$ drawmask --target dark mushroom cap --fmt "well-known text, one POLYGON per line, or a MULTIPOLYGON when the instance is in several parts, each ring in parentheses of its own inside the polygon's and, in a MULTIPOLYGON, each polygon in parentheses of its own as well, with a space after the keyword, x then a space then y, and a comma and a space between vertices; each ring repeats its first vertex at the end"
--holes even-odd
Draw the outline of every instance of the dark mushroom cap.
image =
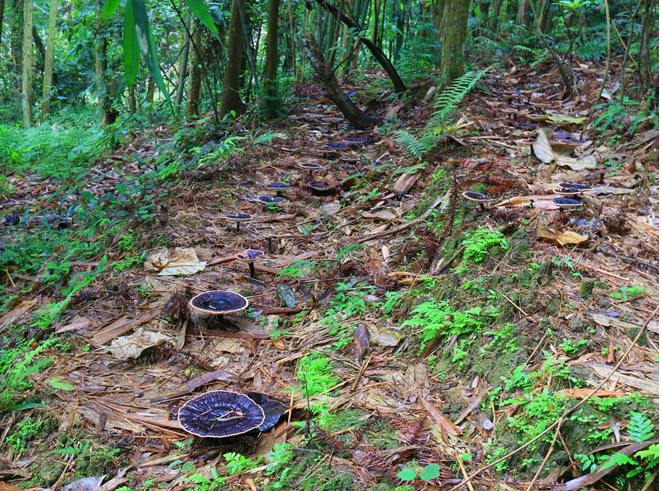
POLYGON ((580 184, 570 183, 566 183, 562 182, 560 183, 559 184, 559 188, 564 189, 571 190, 575 190, 579 192, 589 190, 591 189, 591 186, 580 184))
POLYGON ((311 171, 320 170, 323 168, 320 164, 311 162, 307 162, 305 163, 299 163, 298 166, 300 168, 311 171))
POLYGON ((216 290, 202 293, 192 298, 190 304, 193 309, 210 314, 228 314, 240 311, 246 308, 249 303, 247 299, 241 295, 227 291, 220 291, 216 290))
POLYGON ((575 208, 581 206, 582 202, 574 199, 563 197, 559 197, 557 198, 553 198, 552 201, 554 204, 562 208, 575 208))
POLYGON ((244 213, 237 213, 235 214, 231 214, 224 217, 228 220, 235 221, 247 221, 251 219, 252 215, 244 213))
POLYGON ((265 420, 258 428, 259 431, 264 432, 274 427, 282 415, 288 408, 284 403, 279 400, 265 394, 257 392, 246 392, 245 395, 249 397, 263 409, 265 416, 265 420))
POLYGON ((469 191, 465 191, 462 195, 464 198, 470 201, 482 203, 486 203, 492 201, 491 199, 486 197, 481 193, 469 191))
POLYGON ((328 147, 335 150, 336 149, 347 149, 348 147, 348 145, 343 143, 337 142, 330 142, 327 144, 327 148, 328 147))
POLYGON ((8 214, 5 218, 5 225, 8 226, 13 226, 17 225, 20 221, 20 216, 16 213, 10 213, 12 214, 8 214))
POLYGON ((281 203, 287 201, 285 198, 276 196, 263 195, 258 197, 258 201, 265 204, 274 204, 281 203))
POLYGON ((236 259, 242 262, 253 262, 258 258, 264 255, 264 251, 252 249, 248 249, 243 252, 235 255, 236 259))
POLYGON ((365 138, 357 137, 353 137, 347 136, 349 137, 343 137, 343 141, 352 144, 360 144, 365 143, 365 138))
POLYGON ((265 422, 265 415, 262 407, 246 395, 228 391, 212 391, 191 399, 180 408, 178 414, 178 420, 184 430, 196 436, 206 438, 210 437, 221 438, 242 434, 259 427, 265 422))
POLYGON ((270 189, 282 190, 289 189, 291 186, 289 184, 280 182, 275 182, 268 184, 266 187, 270 189))
POLYGON ((322 181, 311 181, 307 183, 308 187, 316 191, 327 191, 332 188, 326 183, 322 181))

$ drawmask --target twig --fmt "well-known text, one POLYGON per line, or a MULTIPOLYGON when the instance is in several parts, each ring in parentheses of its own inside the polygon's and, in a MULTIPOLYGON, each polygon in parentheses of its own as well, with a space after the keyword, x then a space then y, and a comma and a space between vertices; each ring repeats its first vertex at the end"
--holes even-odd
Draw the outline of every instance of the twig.
POLYGON ((432 205, 422 215, 415 219, 398 226, 386 231, 377 233, 360 239, 356 243, 361 243, 366 242, 397 233, 407 229, 424 221, 432 210, 438 206, 443 200, 443 197, 438 197, 432 205))
POLYGON ((457 456, 456 459, 461 471, 464 478, 467 482, 467 488, 471 491, 475 491, 473 486, 468 476, 465 468, 462 462, 462 461, 461 457, 457 456))
POLYGON ((540 349, 548 334, 547 330, 539 342, 536 346, 531 354, 527 359, 525 363, 525 365, 529 365, 528 364, 532 359, 538 350, 540 349))
MULTIPOLYGON (((482 467, 471 474, 456 485, 447 491, 454 491, 465 485, 471 479, 500 463, 512 457, 543 437, 545 435, 555 428, 559 429, 565 418, 585 403, 599 391, 623 363, 644 331, 659 309, 659 305, 652 314, 647 319, 626 351, 613 368, 599 383, 590 394, 575 405, 563 413, 558 421, 549 426, 536 436, 502 457, 482 467)), ((533 480, 528 489, 530 490, 533 484, 533 480)), ((540 466, 543 467, 546 461, 540 466)))
POLYGON ((521 313, 527 317, 528 318, 533 320, 534 319, 517 305, 508 297, 504 294, 502 293, 498 290, 494 289, 494 291, 500 295, 505 299, 514 307, 521 313))

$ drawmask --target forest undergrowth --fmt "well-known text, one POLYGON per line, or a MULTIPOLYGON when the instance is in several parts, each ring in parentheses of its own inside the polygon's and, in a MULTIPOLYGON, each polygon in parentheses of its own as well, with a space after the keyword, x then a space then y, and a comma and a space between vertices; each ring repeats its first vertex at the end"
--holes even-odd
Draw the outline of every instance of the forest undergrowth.
POLYGON ((563 144, 580 138, 602 66, 585 68, 583 94, 569 105, 543 76, 532 85, 532 68, 512 69, 506 78, 477 71, 436 103, 414 93, 401 100, 358 89, 357 100, 378 106, 384 124, 357 132, 341 121, 317 85, 303 88, 287 117, 252 127, 246 117, 214 129, 210 121, 115 126, 105 130, 58 121, 31 129, 29 137, 5 127, 0 138, 7 148, 0 183, 4 232, 0 244, 2 302, 0 314, 0 478, 4 487, 60 489, 69 482, 105 490, 192 489, 314 490, 514 489, 577 489, 600 482, 610 489, 652 489, 658 477, 658 210, 657 125, 647 112, 629 117, 631 134, 611 124, 607 107, 573 153, 541 163, 542 127, 563 144), (190 398, 210 390, 259 391, 280 399, 287 409, 272 430, 221 440, 194 438, 177 421, 177 410, 190 398), (241 293, 251 304, 228 331, 215 328, 188 307, 192 296, 212 289, 241 293), (559 208, 550 200, 561 182, 588 184, 595 192, 582 195, 581 209, 559 208), (235 256, 248 248, 264 250, 253 279, 235 256), (261 203, 273 181, 287 184, 283 203, 261 203), (515 99, 533 109, 530 118, 504 111, 515 99), (491 202, 472 202, 465 191, 484 194, 491 202), (237 224, 228 215, 248 213, 251 220, 237 224), (598 158, 598 165, 580 166, 587 154, 598 158), (139 346, 137 352, 126 354, 126 343, 139 346), (299 164, 319 163, 312 171, 299 164))

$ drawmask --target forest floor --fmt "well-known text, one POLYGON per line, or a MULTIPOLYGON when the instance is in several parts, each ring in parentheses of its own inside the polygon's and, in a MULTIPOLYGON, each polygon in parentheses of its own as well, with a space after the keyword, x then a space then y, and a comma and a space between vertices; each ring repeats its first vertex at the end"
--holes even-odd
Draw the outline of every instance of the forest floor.
MULTIPOLYGON (((42 176, 10 174, 13 193, 0 207, 5 217, 18 212, 22 222, 4 226, 3 248, 20 248, 2 280, 8 297, 0 317, 3 380, 0 407, 0 488, 99 489, 223 489, 296 490, 526 489, 540 466, 535 489, 617 489, 650 487, 658 474, 643 451, 656 442, 652 422, 658 420, 658 130, 644 125, 632 135, 593 130, 570 157, 558 158, 557 148, 579 134, 578 118, 590 113, 602 68, 596 65, 579 67, 581 97, 564 101, 556 74, 542 66, 486 75, 457 111, 461 119, 436 153, 421 162, 406 156, 386 130, 351 131, 316 86, 300 86, 290 115, 269 124, 270 133, 259 142, 250 131, 234 142, 208 136, 187 143, 200 146, 191 168, 169 166, 177 150, 170 145, 206 131, 192 123, 178 130, 163 126, 143 132, 93 164, 86 178, 73 186, 42 176), (190 398, 211 390, 256 391, 281 399, 286 410, 275 427, 263 433, 218 440, 194 438, 179 425, 177 411, 190 398), (219 328, 187 307, 192 295, 211 290, 229 290, 247 296, 251 307, 219 328), (551 201, 560 182, 590 184, 579 209, 558 209, 551 201), (256 198, 271 193, 264 185, 277 181, 290 183, 282 205, 262 205, 256 198), (234 256, 248 248, 265 250, 254 279, 234 256), (483 207, 460 196, 467 189, 485 193, 493 202, 483 207), (553 154, 553 163, 543 163, 530 151, 536 138, 539 151, 553 154), (36 247, 40 263, 32 270, 20 263, 36 247), (226 215, 239 212, 253 215, 237 229, 226 215), (181 276, 158 275, 159 268, 179 265, 181 276), (317 175, 297 167, 308 161, 322 165, 317 175), (501 111, 521 103, 529 118, 501 111), (169 181, 143 178, 156 172, 174 174, 169 181), (321 193, 307 184, 323 180, 330 189, 321 193), (537 132, 541 126, 553 129, 547 144, 537 132), (618 452, 631 460, 604 466, 618 452), (172 265, 152 255, 167 249, 172 265), (596 156, 596 168, 577 157, 596 156), (128 359, 127 344, 139 349, 128 359)), ((344 87, 375 112, 401 118, 413 134, 435 109, 421 98, 398 101, 390 92, 344 87)))

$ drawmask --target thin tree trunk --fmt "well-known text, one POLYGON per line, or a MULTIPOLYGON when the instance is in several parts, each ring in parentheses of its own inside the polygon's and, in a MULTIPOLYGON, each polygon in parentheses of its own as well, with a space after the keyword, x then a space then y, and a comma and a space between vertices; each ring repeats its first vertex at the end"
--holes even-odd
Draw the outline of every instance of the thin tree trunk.
POLYGON ((32 38, 33 16, 33 0, 24 0, 23 17, 23 52, 22 57, 23 61, 22 78, 22 98, 23 124, 25 128, 29 128, 32 124, 33 120, 32 101, 33 103, 32 83, 33 65, 33 45, 32 38))
POLYGON ((58 4, 58 0, 51 0, 50 5, 46 52, 44 67, 43 89, 42 102, 42 107, 40 119, 43 123, 45 116, 49 113, 51 98, 51 88, 53 77, 54 51, 56 34, 56 27, 58 4))
POLYGON ((148 82, 146 96, 146 102, 153 105, 155 92, 156 90, 156 86, 155 82, 152 77, 148 77, 148 82))
POLYGON ((243 7, 243 0, 233 0, 231 10, 228 49, 228 57, 225 68, 222 99, 220 112, 221 118, 232 111, 238 114, 244 112, 244 105, 240 98, 239 87, 242 54, 244 49, 244 37, 242 24, 241 20, 243 7))
POLYGON ((470 0, 446 0, 445 5, 442 25, 441 29, 444 35, 443 38, 442 55, 440 68, 441 82, 442 87, 448 86, 452 81, 460 76, 464 73, 464 60, 462 52, 463 45, 466 37, 468 15, 470 0))
POLYGON ((499 23, 499 15, 503 4, 503 0, 495 0, 490 4, 489 15, 488 27, 491 31, 495 32, 497 30, 499 23))
POLYGON ((266 58, 264 76, 264 107, 268 117, 273 117, 277 116, 279 103, 278 98, 278 82, 277 78, 278 72, 278 63, 279 59, 278 52, 278 46, 279 10, 280 0, 269 0, 268 20, 265 53, 266 58))
MULTIPOLYGON (((406 86, 395 69, 392 64, 381 50, 372 42, 368 38, 361 37, 360 40, 370 51, 384 69, 393 83, 395 91, 398 93, 406 91, 406 86)), ((328 3, 326 0, 316 0, 318 4, 328 11, 331 15, 338 15, 338 8, 328 3)), ((346 26, 360 30, 358 24, 354 21, 341 13, 339 18, 346 26)))
MULTIPOLYGON (((179 62, 178 71, 178 82, 175 100, 175 105, 179 107, 181 104, 183 96, 184 88, 188 67, 188 58, 190 47, 190 40, 186 31, 184 34, 185 38, 185 42, 179 62)), ((187 24, 191 26, 190 29, 194 30, 194 25, 191 21, 191 15, 188 16, 187 24)))
POLYGON ((325 86, 327 95, 337 106, 350 123, 357 129, 367 129, 376 125, 377 121, 369 116, 356 106, 343 90, 339 86, 331 67, 327 63, 322 54, 322 52, 312 35, 309 34, 304 37, 303 41, 310 58, 311 63, 315 69, 316 75, 325 86))
POLYGON ((205 53, 201 43, 201 26, 196 24, 196 28, 192 35, 193 53, 190 69, 188 97, 186 109, 186 117, 192 117, 199 114, 199 106, 201 93, 202 71, 202 65, 205 53))
POLYGON ((373 44, 378 45, 379 38, 378 34, 380 22, 380 15, 381 7, 380 0, 374 0, 374 23, 371 41, 373 44))
POLYGON ((98 1, 97 6, 96 35, 95 58, 95 69, 97 89, 100 105, 99 119, 103 127, 114 122, 114 118, 111 109, 112 103, 108 87, 106 75, 107 69, 107 49, 108 41, 104 29, 104 22, 102 14, 103 1, 98 1))
POLYGON ((0 48, 2 44, 2 30, 4 18, 5 2, 5 0, 0 0, 0 48))
POLYGON ((137 107, 135 89, 136 85, 135 82, 134 82, 129 89, 128 104, 130 113, 133 114, 137 113, 137 107))

